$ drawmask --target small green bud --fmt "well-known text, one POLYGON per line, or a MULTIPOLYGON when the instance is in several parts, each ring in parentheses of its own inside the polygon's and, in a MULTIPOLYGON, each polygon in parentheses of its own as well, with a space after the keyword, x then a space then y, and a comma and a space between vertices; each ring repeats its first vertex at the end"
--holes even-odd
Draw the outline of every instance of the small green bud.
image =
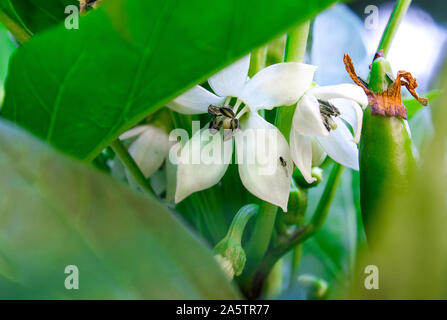
POLYGON ((213 250, 213 253, 216 259, 219 263, 224 271, 230 276, 230 279, 241 274, 244 268, 246 260, 246 254, 241 245, 242 235, 248 220, 259 210, 259 206, 254 204, 250 204, 241 208, 235 216, 225 237, 217 244, 213 250))
POLYGON ((301 173, 298 168, 295 169, 293 173, 293 177, 298 185, 300 187, 306 189, 312 188, 317 186, 323 179, 323 171, 322 169, 318 167, 313 167, 311 173, 313 178, 317 178, 315 179, 317 180, 310 184, 306 182, 306 181, 301 173))
POLYGON ((294 180, 292 180, 289 197, 288 205, 288 209, 286 213, 280 215, 280 219, 288 226, 295 225, 300 223, 304 217, 307 205, 307 196, 306 191, 299 189, 296 184, 294 180))
POLYGON ((306 274, 305 274, 298 277, 298 284, 304 287, 307 287, 309 291, 310 297, 312 299, 324 299, 328 292, 328 283, 323 279, 318 278, 312 275, 306 274))
POLYGON ((242 247, 240 242, 234 240, 228 237, 226 237, 218 243, 215 247, 213 251, 216 258, 227 273, 232 279, 233 275, 237 276, 241 274, 244 268, 246 260, 246 256, 245 252, 242 247), (231 263, 231 266, 227 265, 231 263))

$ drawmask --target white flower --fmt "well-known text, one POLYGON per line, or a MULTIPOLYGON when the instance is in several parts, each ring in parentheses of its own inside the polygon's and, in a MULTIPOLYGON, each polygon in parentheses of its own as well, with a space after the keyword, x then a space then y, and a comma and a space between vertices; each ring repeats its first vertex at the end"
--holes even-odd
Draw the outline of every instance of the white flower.
MULTIPOLYGON (((249 115, 240 120, 240 129, 235 132, 236 153, 239 165, 239 173, 243 184, 250 192, 259 198, 276 205, 287 211, 290 181, 292 175, 293 165, 288 145, 286 140, 276 127, 264 120, 258 113, 258 109, 271 109, 278 106, 294 105, 303 94, 305 89, 312 80, 315 67, 299 63, 281 63, 270 66, 260 71, 252 79, 248 79, 248 73, 250 57, 246 56, 210 78, 208 83, 216 94, 212 93, 200 86, 196 86, 177 98, 167 106, 181 113, 190 114, 207 113, 209 105, 221 106, 227 105, 231 97, 236 97, 237 101, 233 109, 236 120, 249 110, 249 115), (250 157, 255 158, 255 162, 241 161, 250 157), (238 109, 243 102, 246 106, 240 110, 238 109), (266 167, 273 169, 267 173, 266 167)), ((232 139, 225 141, 223 155, 218 157, 220 161, 193 163, 189 159, 194 156, 194 145, 200 145, 201 149, 219 149, 222 141, 222 132, 217 135, 218 139, 211 139, 211 142, 203 141, 203 134, 207 135, 208 129, 202 129, 193 136, 182 149, 177 175, 176 203, 195 192, 211 187, 220 181, 224 174, 232 157, 233 147, 232 139)))
POLYGON ((341 84, 330 86, 312 87, 308 89, 299 101, 293 117, 292 128, 290 134, 290 145, 292 158, 308 183, 315 181, 311 174, 312 167, 321 164, 327 154, 338 163, 356 170, 359 169, 357 144, 360 138, 363 111, 359 104, 364 108, 368 105, 367 96, 360 87, 350 84, 341 84), (354 132, 353 136, 344 121, 350 125, 354 132))
MULTIPOLYGON (((121 140, 136 138, 129 147, 129 152, 145 177, 148 178, 160 168, 169 153, 169 142, 167 133, 161 129, 151 125, 140 125, 126 132, 120 136, 121 140)), ((126 170, 126 175, 129 181, 132 180, 129 173, 126 170)))

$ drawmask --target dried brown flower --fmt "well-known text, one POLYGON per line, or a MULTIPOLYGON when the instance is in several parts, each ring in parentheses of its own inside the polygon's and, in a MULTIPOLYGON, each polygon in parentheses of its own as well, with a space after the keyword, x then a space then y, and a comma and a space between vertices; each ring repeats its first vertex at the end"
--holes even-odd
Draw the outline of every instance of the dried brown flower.
POLYGON ((375 93, 371 90, 358 78, 352 61, 349 55, 345 53, 344 60, 345 66, 348 73, 352 80, 364 90, 368 97, 369 104, 371 107, 371 113, 374 115, 383 115, 400 117, 407 120, 407 111, 402 102, 401 93, 401 87, 405 86, 412 96, 425 106, 428 104, 428 99, 420 97, 415 90, 418 86, 416 80, 409 72, 403 71, 399 71, 396 78, 389 86, 385 92, 377 92, 375 93))

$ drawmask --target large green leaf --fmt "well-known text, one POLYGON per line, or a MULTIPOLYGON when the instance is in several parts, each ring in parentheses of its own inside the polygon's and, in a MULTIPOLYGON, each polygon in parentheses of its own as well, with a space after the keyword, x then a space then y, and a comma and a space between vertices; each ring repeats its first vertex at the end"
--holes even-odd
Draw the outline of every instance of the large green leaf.
POLYGON ((302 20, 307 19, 335 1, 331 0, 247 0, 243 1, 214 0, 192 0, 188 1, 158 0, 133 1, 128 0, 106 0, 101 8, 82 18, 79 30, 66 30, 62 25, 36 36, 17 51, 11 62, 4 106, 4 115, 66 152, 81 158, 92 159, 106 146, 121 133, 193 85, 205 79, 213 73, 302 20))
POLYGON ((90 167, 59 154, 3 120, 0 124, 0 210, 0 299, 31 298, 93 298, 196 299, 233 299, 239 297, 207 248, 161 205, 155 199, 135 193, 125 186, 90 167), (64 286, 65 277, 64 270, 67 265, 76 265, 79 269, 79 290, 66 290, 64 286))
POLYGON ((57 24, 66 18, 65 9, 67 5, 78 5, 78 0, 44 0, 46 1, 38 0, 0 0, 0 11, 2 11, 11 19, 20 26, 30 35, 37 33, 57 24))

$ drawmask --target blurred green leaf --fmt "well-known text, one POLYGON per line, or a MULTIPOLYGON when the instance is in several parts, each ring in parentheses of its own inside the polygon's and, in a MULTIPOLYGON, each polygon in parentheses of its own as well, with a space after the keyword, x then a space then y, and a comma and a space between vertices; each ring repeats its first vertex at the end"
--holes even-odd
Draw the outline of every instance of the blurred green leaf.
POLYGON ((0 0, 0 11, 2 11, 11 19, 19 25, 30 35, 40 32, 48 28, 53 26, 62 21, 66 18, 65 9, 67 5, 75 5, 79 6, 79 2, 76 0, 44 0, 46 1, 38 0, 0 0))
POLYGON ((94 169, 57 153, 9 123, 2 121, 0 125, 0 171, 3 175, 0 184, 0 298, 79 299, 233 299, 239 297, 207 248, 159 203, 151 197, 134 193, 127 187, 94 169), (67 265, 76 265, 79 269, 79 290, 66 290, 64 286, 65 277, 64 270, 67 265))
MULTIPOLYGON (((412 98, 406 98, 408 99, 403 99, 403 103, 407 109, 407 116, 409 120, 421 109, 425 106, 419 103, 416 99, 412 98)), ((431 104, 437 97, 438 97, 443 93, 439 90, 433 90, 421 96, 428 98, 431 104)))
POLYGON ((137 1, 123 0, 105 0, 102 7, 81 18, 80 30, 67 30, 61 25, 49 31, 36 36, 19 49, 11 62, 4 105, 4 115, 64 151, 77 157, 91 160, 106 146, 121 133, 144 118, 193 85, 204 80, 213 73, 297 23, 314 15, 336 0, 309 1, 305 0, 251 0, 234 2, 223 0, 160 1, 156 0, 137 1))

